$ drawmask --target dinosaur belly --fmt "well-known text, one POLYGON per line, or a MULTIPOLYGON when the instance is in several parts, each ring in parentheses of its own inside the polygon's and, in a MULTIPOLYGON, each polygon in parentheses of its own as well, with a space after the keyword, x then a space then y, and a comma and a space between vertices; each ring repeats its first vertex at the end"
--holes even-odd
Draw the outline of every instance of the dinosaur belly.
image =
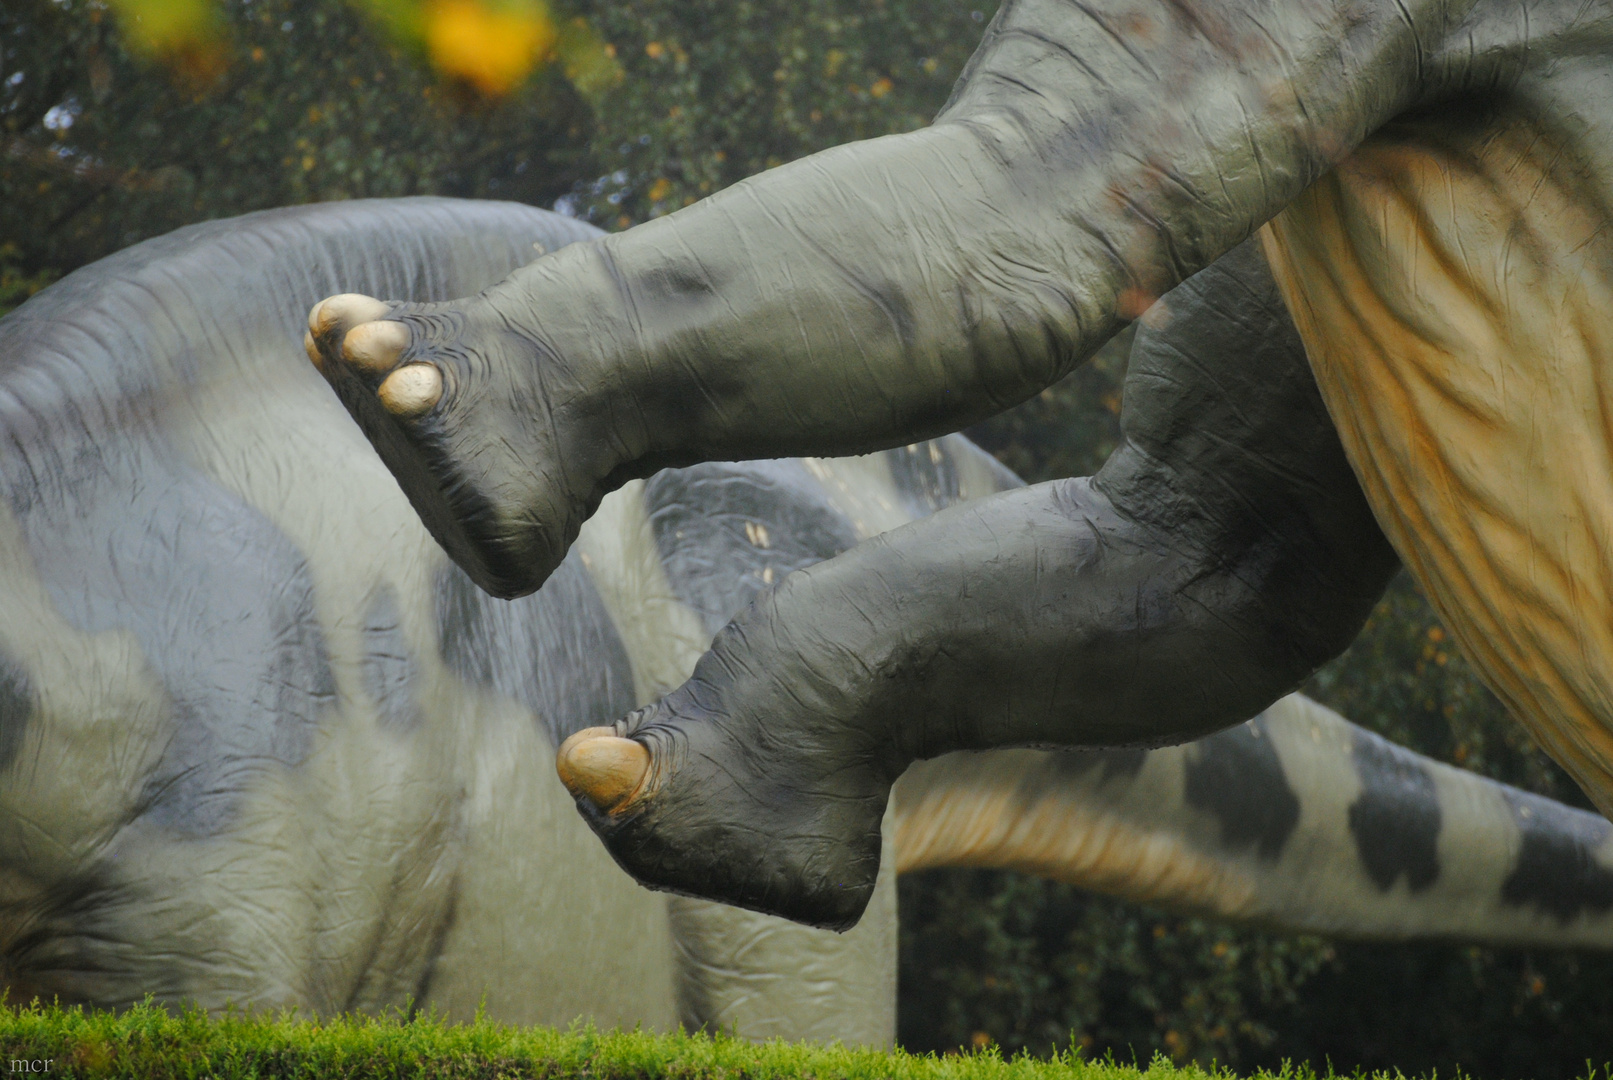
POLYGON ((1381 526, 1489 684, 1555 759, 1569 769, 1605 814, 1613 809, 1613 396, 1613 244, 1603 204, 1581 170, 1535 126, 1494 117, 1469 124, 1399 125, 1376 136, 1263 230, 1264 249, 1303 339, 1328 408, 1381 526))

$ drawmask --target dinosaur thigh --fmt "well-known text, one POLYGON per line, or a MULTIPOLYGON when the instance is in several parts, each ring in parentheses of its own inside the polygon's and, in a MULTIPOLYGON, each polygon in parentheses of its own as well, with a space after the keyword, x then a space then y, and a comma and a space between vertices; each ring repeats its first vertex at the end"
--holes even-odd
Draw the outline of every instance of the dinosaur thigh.
POLYGON ((1572 773, 1605 813, 1613 809, 1613 472, 1608 364, 1613 354, 1613 241, 1591 177, 1538 125, 1511 115, 1397 124, 1375 136, 1262 231, 1269 262, 1304 341, 1325 400, 1380 525, 1485 678, 1543 746, 1572 773))

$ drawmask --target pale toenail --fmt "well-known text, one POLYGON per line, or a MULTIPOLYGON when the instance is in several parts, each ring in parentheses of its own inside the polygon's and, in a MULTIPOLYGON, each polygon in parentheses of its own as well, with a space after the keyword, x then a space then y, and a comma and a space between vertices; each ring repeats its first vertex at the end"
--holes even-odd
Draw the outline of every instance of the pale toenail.
POLYGON ((342 356, 349 364, 372 374, 379 374, 393 369, 410 339, 410 331, 403 323, 392 321, 374 321, 358 325, 347 332, 342 343, 342 356))
POLYGON ((311 331, 305 333, 304 346, 306 354, 316 369, 323 370, 323 360, 311 331))
POLYGON ((339 329, 373 321, 383 318, 389 312, 389 305, 377 299, 361 294, 340 294, 328 298, 315 305, 309 316, 309 329, 316 337, 325 335, 339 329))
POLYGON ((417 363, 397 369, 383 381, 378 390, 379 399, 389 413, 402 418, 412 418, 424 414, 436 405, 442 394, 442 378, 437 368, 431 364, 417 363))
POLYGON ((623 808, 640 789, 649 770, 649 751, 641 743, 616 736, 614 727, 594 727, 578 731, 563 742, 557 753, 556 765, 560 778, 574 797, 585 797, 599 809, 608 812, 623 808))

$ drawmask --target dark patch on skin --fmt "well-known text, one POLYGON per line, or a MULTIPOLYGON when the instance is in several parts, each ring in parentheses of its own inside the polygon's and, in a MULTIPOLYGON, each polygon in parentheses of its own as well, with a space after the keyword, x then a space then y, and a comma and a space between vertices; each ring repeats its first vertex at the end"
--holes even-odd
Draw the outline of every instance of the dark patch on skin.
POLYGON ((1432 775, 1418 756, 1369 732, 1356 731, 1352 759, 1363 790, 1348 810, 1348 821, 1360 858, 1370 878, 1381 891, 1388 891, 1403 876, 1412 892, 1424 890, 1436 881, 1440 873, 1437 845, 1443 815, 1432 775))
POLYGON ((1596 859, 1613 826, 1596 814, 1573 809, 1529 793, 1508 789, 1503 793, 1523 841, 1513 870, 1501 887, 1502 902, 1514 907, 1531 906, 1565 923, 1585 913, 1604 913, 1613 907, 1613 871, 1596 859))
POLYGON ((0 653, 0 773, 12 763, 21 748, 34 709, 34 695, 29 681, 20 666, 9 659, 4 653, 0 653))
POLYGON ((449 563, 439 573, 436 585, 436 614, 439 648, 446 666, 466 682, 515 700, 533 712, 556 746, 576 730, 613 721, 636 707, 631 660, 595 587, 574 550, 537 593, 512 601, 499 600, 481 591, 461 569, 449 563))
POLYGON ((1059 799, 1069 792, 1071 783, 1084 778, 1096 770, 1100 770, 1099 783, 1104 784, 1116 779, 1134 779, 1146 762, 1149 751, 1143 749, 1125 748, 1100 750, 1073 749, 1051 749, 1045 752, 1038 766, 1020 777, 1016 797, 1023 808, 1028 809, 1047 799, 1059 799))
POLYGON ((428 999, 437 971, 437 966, 445 947, 448 936, 456 924, 461 890, 461 879, 456 875, 451 882, 446 909, 432 933, 432 941, 427 951, 427 959, 410 1001, 409 1012, 410 1018, 417 1016, 421 1007, 428 999))
MULTIPOLYGON (((267 767, 296 767, 306 758, 323 712, 336 701, 335 680, 315 609, 312 579, 302 553, 264 514, 184 462, 158 436, 130 423, 129 428, 56 432, 45 462, 7 455, 3 479, 41 580, 64 619, 82 634, 128 631, 167 693, 172 727, 162 759, 146 780, 139 810, 149 821, 190 837, 212 836, 228 827, 238 795, 267 767), (48 478, 38 474, 41 463, 63 466, 48 478)), ((11 402, 0 403, 0 428, 26 427, 13 421, 11 402)))
POLYGON ((898 491, 915 515, 921 517, 958 502, 961 494, 961 485, 957 467, 950 451, 943 440, 932 440, 886 451, 884 456, 898 491))
POLYGON ((700 614, 713 634, 757 596, 778 584, 786 574, 837 555, 858 543, 855 527, 832 505, 825 491, 798 460, 715 463, 659 472, 648 480, 643 493, 658 551, 676 596, 700 614))
MULTIPOLYGON (((195 975, 207 965, 207 952, 187 951, 154 964, 149 947, 150 938, 173 928, 177 911, 165 902, 154 903, 150 891, 121 870, 116 846, 109 853, 77 859, 63 871, 39 882, 40 889, 30 903, 28 920, 5 943, 0 955, 0 983, 7 984, 13 1000, 59 999, 62 1004, 122 1008, 148 997, 173 1005, 195 996, 195 975)), ((191 940, 206 936, 192 927, 191 940)))
POLYGON ((416 668, 403 629, 395 592, 390 585, 383 585, 373 595, 366 609, 360 630, 363 652, 360 659, 361 676, 365 689, 375 704, 382 727, 396 732, 408 732, 418 727, 424 718, 415 689, 416 668))
POLYGON ((1276 861, 1299 820, 1301 804, 1289 784, 1279 755, 1267 732, 1264 716, 1196 742, 1186 765, 1185 795, 1189 804, 1214 814, 1220 820, 1222 845, 1236 852, 1253 847, 1261 860, 1276 861))

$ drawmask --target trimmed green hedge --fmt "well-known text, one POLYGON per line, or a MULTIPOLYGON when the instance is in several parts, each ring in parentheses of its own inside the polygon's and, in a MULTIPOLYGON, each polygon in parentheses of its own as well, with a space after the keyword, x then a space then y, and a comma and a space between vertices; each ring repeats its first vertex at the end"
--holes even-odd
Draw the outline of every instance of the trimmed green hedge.
MULTIPOLYGON (((16 1008, 0 1005, 0 1076, 123 1077, 145 1080, 224 1078, 450 1078, 585 1077, 591 1080, 707 1080, 906 1078, 940 1080, 1232 1080, 1231 1072, 1175 1067, 1161 1057, 1145 1068, 1084 1060, 1072 1053, 1050 1059, 1004 1058, 992 1047, 969 1055, 916 1055, 777 1042, 756 1045, 725 1036, 602 1032, 579 1026, 565 1032, 543 1027, 518 1028, 486 1021, 451 1025, 430 1017, 346 1017, 324 1021, 289 1015, 237 1013, 214 1018, 199 1010, 174 1014, 150 1004, 118 1013, 38 1006, 16 1008)), ((1310 1073, 1284 1071, 1279 1080, 1313 1080, 1310 1073)))

